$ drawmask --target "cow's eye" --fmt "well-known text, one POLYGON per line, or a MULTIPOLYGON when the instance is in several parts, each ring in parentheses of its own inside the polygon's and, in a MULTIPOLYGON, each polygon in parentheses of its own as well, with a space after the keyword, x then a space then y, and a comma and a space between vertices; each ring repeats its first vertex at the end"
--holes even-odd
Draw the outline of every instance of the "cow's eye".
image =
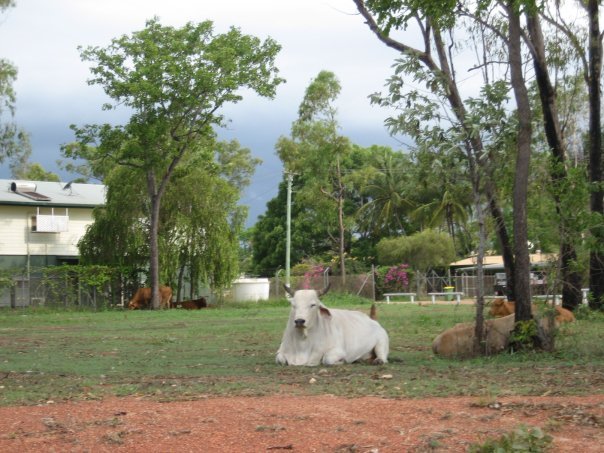
POLYGON ((311 304, 310 307, 312 308, 316 307, 316 304, 311 304))

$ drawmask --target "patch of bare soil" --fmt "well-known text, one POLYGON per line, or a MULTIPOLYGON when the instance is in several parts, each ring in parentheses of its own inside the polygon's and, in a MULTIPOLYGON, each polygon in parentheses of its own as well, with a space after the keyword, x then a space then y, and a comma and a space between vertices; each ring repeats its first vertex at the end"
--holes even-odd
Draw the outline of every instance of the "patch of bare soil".
POLYGON ((0 451, 7 452, 230 452, 294 451, 301 452, 416 452, 437 451, 464 452, 470 444, 501 436, 522 424, 541 428, 554 437, 553 452, 601 452, 604 444, 604 394, 585 397, 514 397, 491 400, 475 397, 415 399, 348 398, 328 396, 292 396, 205 398, 193 401, 161 402, 135 398, 115 398, 102 400, 0 408, 0 451))

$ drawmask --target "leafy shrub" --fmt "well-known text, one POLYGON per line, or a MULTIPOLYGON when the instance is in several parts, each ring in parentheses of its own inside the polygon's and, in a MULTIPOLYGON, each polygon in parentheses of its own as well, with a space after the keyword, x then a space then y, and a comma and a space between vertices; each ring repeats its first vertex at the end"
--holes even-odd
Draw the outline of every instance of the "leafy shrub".
POLYGON ((591 309, 588 305, 584 305, 582 304, 578 306, 574 309, 574 314, 577 320, 585 320, 592 319, 596 318, 597 314, 597 312, 596 311, 591 309))
POLYGON ((408 292, 409 288, 409 284, 412 274, 408 264, 400 264, 389 267, 381 267, 376 268, 376 274, 375 278, 376 284, 376 293, 381 297, 384 293, 393 292, 408 292))
POLYGON ((533 319, 530 320, 515 322, 515 326, 510 336, 510 346, 515 350, 532 349, 536 339, 538 338, 538 330, 536 321, 533 319))
POLYGON ((397 292, 402 292, 408 290, 409 283, 409 279, 407 269, 410 267, 406 264, 402 264, 390 267, 387 271, 384 277, 384 287, 390 291, 397 292))
POLYGON ((395 238, 383 238, 376 246, 378 263, 388 265, 403 262, 409 263, 414 269, 426 272, 430 269, 435 269, 446 268, 455 258, 455 249, 451 237, 445 233, 428 229, 410 236, 403 236, 395 238))
POLYGON ((468 450, 469 453, 507 453, 512 452, 535 453, 544 452, 550 448, 553 438, 537 427, 530 428, 525 425, 521 425, 513 431, 500 437, 499 439, 489 439, 483 445, 471 444, 468 450))

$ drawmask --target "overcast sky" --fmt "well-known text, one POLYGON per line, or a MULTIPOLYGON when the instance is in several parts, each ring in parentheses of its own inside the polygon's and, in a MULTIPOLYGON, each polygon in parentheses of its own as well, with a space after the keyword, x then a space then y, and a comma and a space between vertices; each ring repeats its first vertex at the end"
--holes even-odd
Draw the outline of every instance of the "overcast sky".
MULTIPOLYGON (((281 75, 288 82, 279 87, 275 100, 248 97, 225 111, 231 122, 228 130, 218 132, 221 139, 236 139, 265 162, 257 169, 252 185, 241 200, 251 208, 249 225, 265 210, 266 202, 275 196, 282 177, 282 168, 273 148, 278 138, 289 133, 305 89, 321 70, 333 71, 340 80, 342 91, 337 104, 342 134, 361 146, 379 144, 399 149, 399 143, 389 136, 383 125, 387 112, 369 104, 368 95, 383 88, 397 54, 376 40, 358 14, 352 0, 16 0, 16 6, 0 16, 0 57, 10 60, 18 69, 16 122, 30 134, 33 148, 32 161, 41 163, 45 169, 56 172, 66 181, 72 176, 60 171, 55 162, 60 157, 60 145, 74 140, 69 125, 126 121, 100 108, 107 99, 100 88, 87 85, 88 67, 79 57, 78 46, 106 46, 111 39, 144 28, 145 21, 156 15, 164 25, 180 26, 187 22, 214 21, 216 32, 224 32, 231 26, 239 27, 243 33, 254 35, 262 39, 270 36, 283 47, 276 61, 281 75)), ((0 170, 0 177, 8 178, 10 174, 6 164, 0 170)))

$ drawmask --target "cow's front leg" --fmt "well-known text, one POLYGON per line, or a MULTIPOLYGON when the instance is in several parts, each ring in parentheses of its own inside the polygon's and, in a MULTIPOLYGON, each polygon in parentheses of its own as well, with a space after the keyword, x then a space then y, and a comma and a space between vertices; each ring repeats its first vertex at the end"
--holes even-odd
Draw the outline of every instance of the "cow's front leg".
POLYGON ((321 362, 325 365, 336 365, 345 363, 345 352, 341 349, 332 349, 326 352, 323 357, 321 362))
POLYGON ((280 365, 287 365, 288 363, 288 362, 284 354, 280 351, 278 351, 276 355, 276 363, 280 365))

